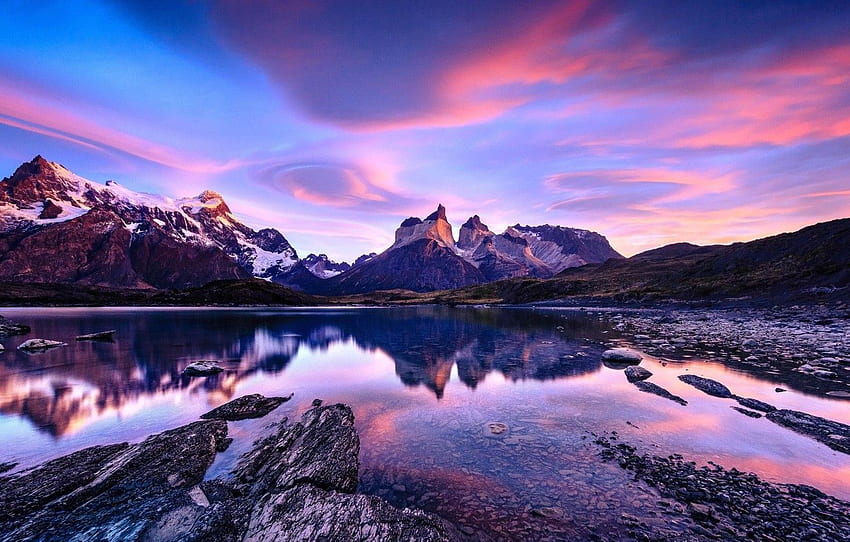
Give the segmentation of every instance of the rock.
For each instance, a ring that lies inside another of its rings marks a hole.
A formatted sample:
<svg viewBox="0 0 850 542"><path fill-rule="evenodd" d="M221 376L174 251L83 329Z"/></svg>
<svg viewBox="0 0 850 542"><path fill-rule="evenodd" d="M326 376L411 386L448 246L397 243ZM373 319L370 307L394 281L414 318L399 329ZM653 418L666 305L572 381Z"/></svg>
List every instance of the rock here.
<svg viewBox="0 0 850 542"><path fill-rule="evenodd" d="M358 481L359 441L351 409L343 404L309 409L296 424L277 423L274 433L257 441L228 477L202 481L228 431L224 420L200 421L150 437L141 443L91 447L44 464L21 475L0 477L0 530L5 540L165 540L229 542L356 540L448 542L448 531L440 520L421 511L395 508L378 497L354 494Z"/></svg>
<svg viewBox="0 0 850 542"><path fill-rule="evenodd" d="M286 397L266 397L260 394L252 394L237 398L214 409L200 416L203 419L220 419L230 421L236 421L245 419L262 417L274 410L279 406L292 398L292 394Z"/></svg>
<svg viewBox="0 0 850 542"><path fill-rule="evenodd" d="M641 453L637 448L619 440L601 437L594 442L602 448L602 457L633 473L635 480L653 487L665 501L672 500L664 514L669 515L672 525L684 520L688 524L688 518L680 516L685 514L697 524L687 526L700 537L689 536L685 533L671 533L667 536L656 536L652 533L641 533L631 538L637 540L762 540L767 541L790 540L847 540L850 532L847 520L850 515L850 503L829 496L810 486L789 484L772 484L759 479L756 475L734 469L727 470L713 463L701 466L677 454L661 457Z"/></svg>
<svg viewBox="0 0 850 542"><path fill-rule="evenodd" d="M488 422L485 427L485 436L492 437L506 437L509 431L509 427L507 424L500 422Z"/></svg>
<svg viewBox="0 0 850 542"><path fill-rule="evenodd" d="M28 326L17 323L0 316L0 335L21 335L29 333L32 329Z"/></svg>
<svg viewBox="0 0 850 542"><path fill-rule="evenodd" d="M756 399L739 397L740 396L733 396L734 399L741 405L746 408L763 412L767 413L772 411L777 410L774 406Z"/></svg>
<svg viewBox="0 0 850 542"><path fill-rule="evenodd" d="M813 376L821 378L831 379L837 377L836 373L832 371L821 369L817 369L812 372Z"/></svg>
<svg viewBox="0 0 850 542"><path fill-rule="evenodd" d="M627 348L613 348L615 349L610 349L603 352L602 357L603 362L608 362L613 364L634 365L638 364L642 359L642 355L635 351Z"/></svg>
<svg viewBox="0 0 850 542"><path fill-rule="evenodd" d="M439 520L421 511L395 508L377 497L353 494L358 482L359 439L354 427L354 417L350 408L342 404L309 409L298 424L280 426L277 434L258 443L254 450L245 456L232 474L238 482L251 481L247 487L242 487L238 490L249 495L253 503L244 541L363 540L393 541L402 540L447 541L449 536Z"/></svg>
<svg viewBox="0 0 850 542"><path fill-rule="evenodd" d="M0 345L0 352L4 351L5 349L5 348L2 344L1 342Z"/></svg>
<svg viewBox="0 0 850 542"><path fill-rule="evenodd" d="M640 391L653 394L676 402L683 406L687 406L688 402L682 398L671 393L662 387L650 382L644 381L637 381L633 383Z"/></svg>
<svg viewBox="0 0 850 542"><path fill-rule="evenodd" d="M752 348L758 346L759 342L753 339L746 339L741 345L745 348Z"/></svg>
<svg viewBox="0 0 850 542"><path fill-rule="evenodd" d="M13 469L17 466L17 462L7 462L5 463L0 463L0 474L7 472Z"/></svg>
<svg viewBox="0 0 850 542"><path fill-rule="evenodd" d="M80 335L75 338L75 340L80 341L112 341L117 330L109 330L88 334Z"/></svg>
<svg viewBox="0 0 850 542"><path fill-rule="evenodd" d="M554 518L563 516L563 510L557 507L536 506L531 509L530 514L533 516L545 518Z"/></svg>
<svg viewBox="0 0 850 542"><path fill-rule="evenodd" d="M775 390L776 393L780 393L788 391L785 389L780 387L776 387Z"/></svg>
<svg viewBox="0 0 850 542"><path fill-rule="evenodd" d="M216 374L222 372L224 369L218 365L215 361L210 361L204 360L202 361L194 362L190 364L183 370L182 374L189 376L207 376Z"/></svg>
<svg viewBox="0 0 850 542"><path fill-rule="evenodd" d="M53 348L67 346L67 343L44 339L35 338L26 341L17 347L19 350L30 351L37 351L51 349Z"/></svg>
<svg viewBox="0 0 850 542"><path fill-rule="evenodd" d="M810 437L824 444L833 449L846 454L850 454L850 426L828 419L802 412L782 409L769 412L766 416L770 421L791 429L799 433Z"/></svg>
<svg viewBox="0 0 850 542"><path fill-rule="evenodd" d="M721 398L731 398L733 393L724 385L714 380L694 375L680 375L678 379L700 390L709 395Z"/></svg>
<svg viewBox="0 0 850 542"><path fill-rule="evenodd" d="M630 366L625 369L624 373L628 381L633 383L638 381L645 380L651 377L653 373L646 369L642 367L638 366Z"/></svg>
<svg viewBox="0 0 850 542"><path fill-rule="evenodd" d="M202 421L149 437L140 443L131 445L126 443L88 448L46 463L21 475L0 478L0 531L7 536L6 540L28 539L49 540L141 540L168 511L178 510L192 502L187 493L203 480L204 474L215 456L216 442L226 435L227 427L225 421Z"/></svg>
<svg viewBox="0 0 850 542"><path fill-rule="evenodd" d="M752 418L761 418L763 415L760 413L744 408L736 406L731 406L731 408L743 414Z"/></svg>
<svg viewBox="0 0 850 542"><path fill-rule="evenodd" d="M846 398L850 398L850 392L839 390L837 391L830 391L825 394L829 396L830 396Z"/></svg>

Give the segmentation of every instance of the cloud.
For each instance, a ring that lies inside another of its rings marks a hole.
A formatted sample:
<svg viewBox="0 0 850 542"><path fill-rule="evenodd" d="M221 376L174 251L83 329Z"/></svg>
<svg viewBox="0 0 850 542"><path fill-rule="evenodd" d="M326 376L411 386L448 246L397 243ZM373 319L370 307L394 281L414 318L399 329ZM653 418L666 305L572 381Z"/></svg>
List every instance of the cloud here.
<svg viewBox="0 0 850 542"><path fill-rule="evenodd" d="M293 197L313 204L345 207L374 202L383 202L387 199L357 171L353 168L331 164L312 163L295 163L268 168L261 174L271 179L275 187L290 192Z"/></svg>
<svg viewBox="0 0 850 542"><path fill-rule="evenodd" d="M0 79L0 123L64 141L71 142L90 149L96 148L105 151L118 151L179 170L195 173L219 173L245 166L244 161L234 159L222 161L210 160L184 153L175 148L142 138L114 127L113 123L107 124L93 120L97 116L87 113L87 107L80 103L69 104L66 97L57 96L38 88L12 86L12 82Z"/></svg>

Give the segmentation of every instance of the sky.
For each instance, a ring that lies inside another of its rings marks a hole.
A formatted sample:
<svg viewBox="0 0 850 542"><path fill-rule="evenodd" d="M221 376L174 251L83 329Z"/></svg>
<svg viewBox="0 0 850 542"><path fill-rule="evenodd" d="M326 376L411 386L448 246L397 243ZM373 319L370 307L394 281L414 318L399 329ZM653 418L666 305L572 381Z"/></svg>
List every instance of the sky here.
<svg viewBox="0 0 850 542"><path fill-rule="evenodd" d="M314 251L342 261L390 246L396 226L407 216L424 217L442 202L455 229L475 213L495 232L513 224L555 224L599 231L625 256L672 242L717 243L750 240L850 214L850 2L716 1L373 1L173 0L0 1L0 177L39 154L99 183L111 178L135 190L184 198L208 188L221 192L235 214L251 225L279 228L302 256Z"/></svg>

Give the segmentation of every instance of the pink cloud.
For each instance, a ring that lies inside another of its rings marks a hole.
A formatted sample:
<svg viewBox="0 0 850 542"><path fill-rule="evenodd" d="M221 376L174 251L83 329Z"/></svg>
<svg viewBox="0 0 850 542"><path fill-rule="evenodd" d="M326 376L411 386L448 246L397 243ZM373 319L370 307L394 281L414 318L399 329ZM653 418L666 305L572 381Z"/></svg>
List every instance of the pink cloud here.
<svg viewBox="0 0 850 542"><path fill-rule="evenodd" d="M0 123L64 141L75 143L90 149L115 150L179 170L195 173L219 173L245 166L246 162L239 160L220 161L208 160L184 153L179 150L105 125L94 120L98 115L92 113L85 104L71 103L61 97L51 95L41 89L31 88L21 89L19 85L0 79ZM110 120L110 124L119 126L122 122L111 117L109 112L102 117Z"/></svg>

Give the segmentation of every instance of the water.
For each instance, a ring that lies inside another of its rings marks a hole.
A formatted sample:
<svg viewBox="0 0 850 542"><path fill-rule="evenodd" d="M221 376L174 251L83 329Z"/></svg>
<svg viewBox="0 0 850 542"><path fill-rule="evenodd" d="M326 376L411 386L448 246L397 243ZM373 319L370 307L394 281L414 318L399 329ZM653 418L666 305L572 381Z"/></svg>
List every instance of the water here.
<svg viewBox="0 0 850 542"><path fill-rule="evenodd" d="M416 505L495 538L569 536L591 521L599 532L614 528L622 512L638 514L648 521L665 521L656 512L657 494L633 481L615 464L601 462L591 433L614 432L649 454L681 453L690 459L753 471L769 481L807 483L844 499L850 498L850 458L763 419L751 419L731 409L733 402L708 396L675 378L690 372L719 380L738 394L850 424L848 401L811 396L797 391L776 394L777 376L738 372L699 355L664 362L648 356L641 364L654 373L651 381L690 401L687 407L636 390L617 368L603 366L599 354L609 346L629 346L603 312L422 307L269 310L237 309L3 309L3 315L33 327L30 336L3 338L7 351L0 354L0 462L19 462L18 470L90 445L141 439L150 434L192 421L213 407L244 394L287 395L294 392L294 398L266 418L229 424L234 445L218 457L208 476L223 475L272 421L298 417L315 398L352 405L361 437L361 491L380 495L398 505ZM209 378L181 377L183 366L200 359L218 359L227 371ZM70 346L36 354L20 352L14 347L31 337L65 340ZM74 342L76 334L117 329L115 343ZM560 511L552 517L536 518L528 512L542 506ZM496 436L488 430L488 423L504 423L508 430Z"/></svg>

